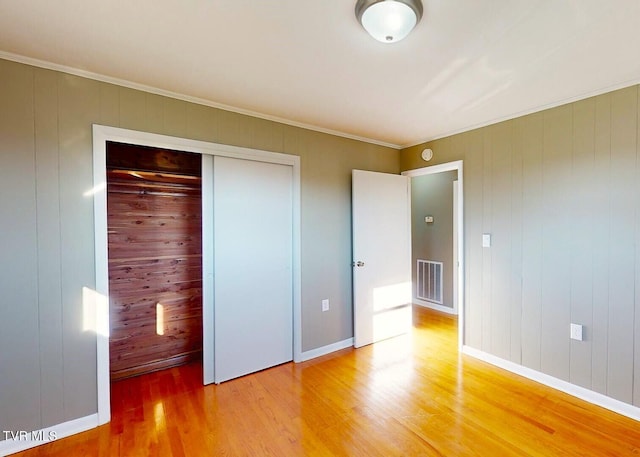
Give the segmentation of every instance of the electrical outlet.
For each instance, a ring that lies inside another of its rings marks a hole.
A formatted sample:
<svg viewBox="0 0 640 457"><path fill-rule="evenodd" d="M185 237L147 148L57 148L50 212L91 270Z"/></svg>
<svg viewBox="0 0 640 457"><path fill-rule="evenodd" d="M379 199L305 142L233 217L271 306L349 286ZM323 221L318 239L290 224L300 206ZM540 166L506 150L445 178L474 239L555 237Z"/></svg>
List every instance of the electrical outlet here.
<svg viewBox="0 0 640 457"><path fill-rule="evenodd" d="M573 324L573 322L570 326L570 338L574 340L581 341L583 341L583 326L579 324Z"/></svg>
<svg viewBox="0 0 640 457"><path fill-rule="evenodd" d="M324 312L329 311L329 299L323 299L322 302L322 311Z"/></svg>

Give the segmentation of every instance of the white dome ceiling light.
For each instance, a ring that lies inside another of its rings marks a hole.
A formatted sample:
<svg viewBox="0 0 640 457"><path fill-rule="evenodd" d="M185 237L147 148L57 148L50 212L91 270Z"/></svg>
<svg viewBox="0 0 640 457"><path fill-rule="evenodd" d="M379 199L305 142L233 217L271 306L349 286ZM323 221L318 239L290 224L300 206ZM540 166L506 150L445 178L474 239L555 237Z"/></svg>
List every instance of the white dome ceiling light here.
<svg viewBox="0 0 640 457"><path fill-rule="evenodd" d="M355 7L355 14L358 20L366 31L374 38L379 41L385 43L392 43L397 42L405 38L413 29L421 19L423 12L423 7L420 0L358 0Z"/></svg>

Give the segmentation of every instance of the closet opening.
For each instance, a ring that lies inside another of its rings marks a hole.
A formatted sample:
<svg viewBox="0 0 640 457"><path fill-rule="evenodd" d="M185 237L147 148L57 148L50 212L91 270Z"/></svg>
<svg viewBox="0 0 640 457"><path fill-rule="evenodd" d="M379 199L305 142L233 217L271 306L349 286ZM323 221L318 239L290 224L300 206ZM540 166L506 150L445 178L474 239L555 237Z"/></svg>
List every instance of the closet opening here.
<svg viewBox="0 0 640 457"><path fill-rule="evenodd" d="M193 362L202 364L203 333L202 303L202 162L200 154L108 141L106 146L107 220L109 302L109 372L111 382Z"/></svg>

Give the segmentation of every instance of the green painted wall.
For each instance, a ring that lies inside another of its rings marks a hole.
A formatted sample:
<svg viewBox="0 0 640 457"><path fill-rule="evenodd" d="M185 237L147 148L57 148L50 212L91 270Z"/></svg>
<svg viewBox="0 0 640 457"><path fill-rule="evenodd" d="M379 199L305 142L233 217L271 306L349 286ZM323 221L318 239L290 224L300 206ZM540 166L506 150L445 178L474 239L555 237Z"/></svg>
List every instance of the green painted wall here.
<svg viewBox="0 0 640 457"><path fill-rule="evenodd" d="M83 195L92 185L92 148L91 127L93 123L299 155L302 167L302 289L303 351L313 349L352 337L350 188L352 168L394 173L426 165L418 155L426 145L436 152L432 164L464 159L465 234L466 342L471 346L628 403L640 405L640 172L638 167L639 91L637 86L398 151L8 61L0 60L0 232L3 237L3 261L0 267L0 309L5 317L0 324L0 430L37 429L96 413L95 336L82 330L81 287L94 287L93 210L91 198ZM569 322L585 324L586 341L569 340ZM492 233L493 247L481 248L481 233ZM329 297L332 311L322 314L320 300Z"/></svg>
<svg viewBox="0 0 640 457"><path fill-rule="evenodd" d="M302 326L303 352L352 337L351 254L351 172L353 168L394 173L399 171L399 151L302 129L57 72L0 60L0 226L3 248L0 270L0 349L0 430L25 430L38 429L96 413L96 337L82 328L82 287L94 288L93 198L84 195L92 186L92 123L291 154L301 156ZM321 299L331 299L331 311L321 313Z"/></svg>
<svg viewBox="0 0 640 457"><path fill-rule="evenodd" d="M401 151L401 170L424 167L419 153L425 146L434 150L434 163L464 159L465 275L465 342L472 347L640 407L640 168L638 163L640 127L639 86L628 88L413 147ZM569 339L571 322L585 325L586 340L581 342ZM492 233L492 247L483 249L481 242L482 233Z"/></svg>

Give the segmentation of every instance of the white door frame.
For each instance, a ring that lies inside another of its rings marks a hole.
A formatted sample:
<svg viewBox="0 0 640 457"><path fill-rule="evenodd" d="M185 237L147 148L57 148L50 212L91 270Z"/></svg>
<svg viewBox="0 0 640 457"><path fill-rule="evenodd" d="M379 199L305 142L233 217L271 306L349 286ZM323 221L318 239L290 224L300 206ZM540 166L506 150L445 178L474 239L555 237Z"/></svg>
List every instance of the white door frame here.
<svg viewBox="0 0 640 457"><path fill-rule="evenodd" d="M411 178L421 176L449 171L458 171L458 188L457 227L457 233L455 234L458 244L458 262L457 275L458 279L457 284L458 288L457 292L458 302L458 348L461 352L464 344L464 310L465 306L464 293L464 205L463 176L463 160L455 161L406 171L401 174Z"/></svg>
<svg viewBox="0 0 640 457"><path fill-rule="evenodd" d="M112 141L196 153L206 156L216 155L292 166L293 172L293 241L293 357L295 362L302 362L301 316L300 234L300 157L291 155L219 144L93 124L93 188L89 193L94 199L95 264L96 286L92 303L95 309L95 326L97 337L97 377L98 421L99 425L109 422L111 417L110 404L109 343L109 297L106 177L106 141ZM212 332L213 300L203 297L203 360L206 356L213 363L213 337ZM212 250L207 247L203 238L203 286L211 281L209 268L205 256L212 256ZM213 382L213 371L205 368L205 381ZM208 216L203 213L203 224Z"/></svg>

